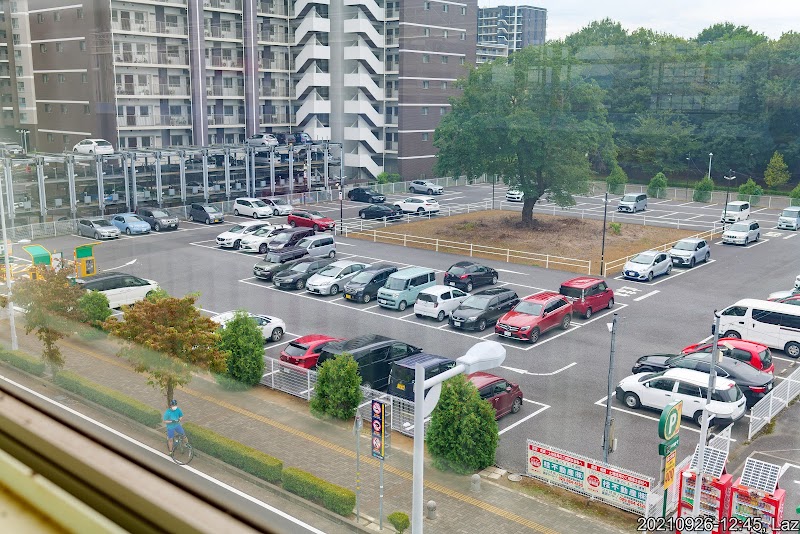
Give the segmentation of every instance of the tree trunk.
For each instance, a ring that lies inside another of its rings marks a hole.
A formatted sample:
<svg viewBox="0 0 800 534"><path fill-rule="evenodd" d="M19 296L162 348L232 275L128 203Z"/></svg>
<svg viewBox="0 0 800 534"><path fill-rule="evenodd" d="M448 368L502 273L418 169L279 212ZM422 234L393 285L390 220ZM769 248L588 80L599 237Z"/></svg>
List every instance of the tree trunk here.
<svg viewBox="0 0 800 534"><path fill-rule="evenodd" d="M537 199L526 196L523 199L522 217L522 221L523 225L529 227L533 225L533 209L537 200Z"/></svg>
<svg viewBox="0 0 800 534"><path fill-rule="evenodd" d="M166 388L167 400L167 406L169 407L172 400L173 400L174 396L174 384L172 380L167 380Z"/></svg>

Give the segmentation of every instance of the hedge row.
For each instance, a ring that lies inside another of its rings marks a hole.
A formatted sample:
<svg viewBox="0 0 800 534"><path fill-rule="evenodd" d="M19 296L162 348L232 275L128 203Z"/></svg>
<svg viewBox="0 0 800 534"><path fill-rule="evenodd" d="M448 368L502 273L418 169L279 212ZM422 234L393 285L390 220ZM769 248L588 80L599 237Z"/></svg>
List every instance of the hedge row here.
<svg viewBox="0 0 800 534"><path fill-rule="evenodd" d="M192 446L208 454L257 477L272 483L278 483L281 479L281 474L283 467L282 461L238 442L225 437L199 425L186 422L185 426Z"/></svg>
<svg viewBox="0 0 800 534"><path fill-rule="evenodd" d="M296 468L285 468L282 474L282 480L284 489L323 506L328 509L342 516L348 516L352 513L356 499L355 493L345 488L318 478L306 472Z"/></svg>
<svg viewBox="0 0 800 534"><path fill-rule="evenodd" d="M32 357L20 351L9 351L0 349L0 360L1 360L23 371L38 376L43 376L45 369L45 364L40 360Z"/></svg>
<svg viewBox="0 0 800 534"><path fill-rule="evenodd" d="M145 404L114 390L91 381L69 371L60 371L53 377L56 385L121 414L125 415L147 426L154 427L161 424L162 418L161 412Z"/></svg>

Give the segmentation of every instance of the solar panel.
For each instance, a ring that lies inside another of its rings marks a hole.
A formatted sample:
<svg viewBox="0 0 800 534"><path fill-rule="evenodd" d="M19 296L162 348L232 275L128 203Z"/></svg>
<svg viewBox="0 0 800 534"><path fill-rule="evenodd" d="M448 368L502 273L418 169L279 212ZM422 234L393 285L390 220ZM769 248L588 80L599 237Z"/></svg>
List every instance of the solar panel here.
<svg viewBox="0 0 800 534"><path fill-rule="evenodd" d="M719 478L722 474L724 470L728 455L727 451L717 449L710 447L706 447L704 455L703 474ZM696 469L699 449L699 444L698 444L692 457L690 468L692 470Z"/></svg>
<svg viewBox="0 0 800 534"><path fill-rule="evenodd" d="M781 466L761 461L751 457L746 460L741 479L741 484L747 487L760 490L772 494L776 489L781 470Z"/></svg>

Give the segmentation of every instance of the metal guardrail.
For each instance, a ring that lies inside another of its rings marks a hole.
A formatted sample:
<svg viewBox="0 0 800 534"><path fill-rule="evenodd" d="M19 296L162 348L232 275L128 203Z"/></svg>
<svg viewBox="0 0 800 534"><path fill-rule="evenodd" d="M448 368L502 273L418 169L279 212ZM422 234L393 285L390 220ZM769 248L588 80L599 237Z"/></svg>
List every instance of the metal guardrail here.
<svg viewBox="0 0 800 534"><path fill-rule="evenodd" d="M750 440L780 412L790 404L800 393L800 369L797 369L790 375L784 379L776 386L763 398L751 408L750 420L748 432L748 439Z"/></svg>

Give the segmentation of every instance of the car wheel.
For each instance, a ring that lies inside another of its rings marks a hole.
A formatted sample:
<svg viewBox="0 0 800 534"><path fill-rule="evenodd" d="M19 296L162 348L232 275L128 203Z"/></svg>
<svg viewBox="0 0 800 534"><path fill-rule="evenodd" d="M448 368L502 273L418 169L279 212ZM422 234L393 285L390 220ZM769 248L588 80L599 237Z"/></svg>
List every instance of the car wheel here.
<svg viewBox="0 0 800 534"><path fill-rule="evenodd" d="M295 226L296 228L296 224L295 221L291 221L290 220L289 225L294 228Z"/></svg>
<svg viewBox="0 0 800 534"><path fill-rule="evenodd" d="M420 215L426 211L421 207L417 209L417 214Z"/></svg>
<svg viewBox="0 0 800 534"><path fill-rule="evenodd" d="M193 215L190 213L188 216L188 220L191 222L195 221L194 220Z"/></svg>
<svg viewBox="0 0 800 534"><path fill-rule="evenodd" d="M414 188L412 187L410 187L409 190L410 193L414 193Z"/></svg>
<svg viewBox="0 0 800 534"><path fill-rule="evenodd" d="M241 240L236 240L233 245L233 249L235 250L239 250L241 246Z"/></svg>
<svg viewBox="0 0 800 534"><path fill-rule="evenodd" d="M466 285L466 292L471 292L473 289L473 284L471 280L469 280Z"/></svg>
<svg viewBox="0 0 800 534"><path fill-rule="evenodd" d="M335 285L331 286L329 293L329 295L334 295L338 294L339 290L339 289L338 285L334 284Z"/></svg>
<svg viewBox="0 0 800 534"><path fill-rule="evenodd" d="M267 244L263 243L259 246L259 253L264 254L265 254L268 252L268 248Z"/></svg>
<svg viewBox="0 0 800 534"><path fill-rule="evenodd" d="M276 209L274 209L272 213L274 217L279 215L279 211Z"/></svg>
<svg viewBox="0 0 800 534"><path fill-rule="evenodd" d="M272 332L270 339L272 342L276 342L280 340L282 337L284 333L282 328L275 328Z"/></svg>
<svg viewBox="0 0 800 534"><path fill-rule="evenodd" d="M430 189L427 189L426 193L429 195L432 195L433 193L434 192Z"/></svg>
<svg viewBox="0 0 800 534"><path fill-rule="evenodd" d="M640 408L641 404L639 397L634 393L628 392L624 394L623 400L625 404L630 408Z"/></svg>
<svg viewBox="0 0 800 534"><path fill-rule="evenodd" d="M490 285L495 285L497 283L498 279L497 275L493 275L490 283L492 284Z"/></svg>
<svg viewBox="0 0 800 534"><path fill-rule="evenodd" d="M404 300L400 302L398 306L398 310L402 312L403 311L407 308L407 304Z"/></svg>
<svg viewBox="0 0 800 534"><path fill-rule="evenodd" d="M588 319L592 316L592 310L590 306L586 311L583 318Z"/></svg>
<svg viewBox="0 0 800 534"><path fill-rule="evenodd" d="M366 213L364 212L360 212L359 215L361 219L366 219Z"/></svg>
<svg viewBox="0 0 800 534"><path fill-rule="evenodd" d="M481 319L478 324L478 330L480 331L484 331L486 328L486 321L485 319Z"/></svg>
<svg viewBox="0 0 800 534"><path fill-rule="evenodd" d="M563 319L561 324L561 328L565 330L568 329L571 323L571 315L567 313Z"/></svg>
<svg viewBox="0 0 800 534"><path fill-rule="evenodd" d="M698 410L693 414L692 419L698 426L702 426L702 422L703 412L702 410Z"/></svg>
<svg viewBox="0 0 800 534"><path fill-rule="evenodd" d="M160 224L155 222L154 229L156 232L160 232L161 230Z"/></svg>
<svg viewBox="0 0 800 534"><path fill-rule="evenodd" d="M760 239L760 233L757 233L755 238L755 242L758 242Z"/></svg>
<svg viewBox="0 0 800 534"><path fill-rule="evenodd" d="M313 229L315 232L319 232L320 230L320 229L319 225L315 224L313 225Z"/></svg>
<svg viewBox="0 0 800 534"><path fill-rule="evenodd" d="M415 316L420 319L424 318L423 317L423 315L419 313L415 313Z"/></svg>
<svg viewBox="0 0 800 534"><path fill-rule="evenodd" d="M672 266L670 263L667 268L666 273L668 276L671 272L672 270Z"/></svg>
<svg viewBox="0 0 800 534"><path fill-rule="evenodd" d="M259 215L255 212L253 212L252 217L254 219L259 219Z"/></svg>
<svg viewBox="0 0 800 534"><path fill-rule="evenodd" d="M305 281L302 279L301 279L297 281L295 285L296 289L301 290L305 287Z"/></svg>
<svg viewBox="0 0 800 534"><path fill-rule="evenodd" d="M100 237L99 233L95 232L94 235L94 239L99 240L100 238ZM80 233L79 234L80 236Z"/></svg>
<svg viewBox="0 0 800 534"><path fill-rule="evenodd" d="M238 209L235 209L234 211L234 215L237 216L239 216L239 213Z"/></svg>
<svg viewBox="0 0 800 534"><path fill-rule="evenodd" d="M647 279L648 282L651 282L653 279L653 273L651 270L648 274Z"/></svg>
<svg viewBox="0 0 800 534"><path fill-rule="evenodd" d="M208 225L212 224L211 223L210 218L206 218L205 220L205 224Z"/></svg>
<svg viewBox="0 0 800 534"><path fill-rule="evenodd" d="M689 265L690 268L693 268L695 265L695 260L693 256L690 260Z"/></svg>
<svg viewBox="0 0 800 534"><path fill-rule="evenodd" d="M520 397L516 397L518 398L515 398L513 404L512 403L511 413L515 414L519 412L521 408L522 404L522 400Z"/></svg>
<svg viewBox="0 0 800 534"><path fill-rule="evenodd" d="M724 338L728 338L741 339L741 336L737 331L731 330L725 332L723 336Z"/></svg>
<svg viewBox="0 0 800 534"><path fill-rule="evenodd" d="M125 232L127 235L131 235L131 231L130 228L126 228Z"/></svg>
<svg viewBox="0 0 800 534"><path fill-rule="evenodd" d="M540 336L540 332L539 328L534 328L530 335L529 340L530 343L533 344L537 342Z"/></svg>
<svg viewBox="0 0 800 534"><path fill-rule="evenodd" d="M334 258L336 254L336 252L334 251L330 251L328 255L329 258Z"/></svg>
<svg viewBox="0 0 800 534"><path fill-rule="evenodd" d="M364 303L368 303L371 301L371 297L369 294L365 293L362 299L363 304Z"/></svg>
<svg viewBox="0 0 800 534"><path fill-rule="evenodd" d="M796 342L790 342L786 344L784 351L789 357L797 359L800 355L800 345Z"/></svg>
<svg viewBox="0 0 800 534"><path fill-rule="evenodd" d="M707 252L704 259L704 262L708 262L710 258L710 252Z"/></svg>
<svg viewBox="0 0 800 534"><path fill-rule="evenodd" d="M614 304L614 299L612 298L610 298L607 307L609 309L613 308Z"/></svg>

